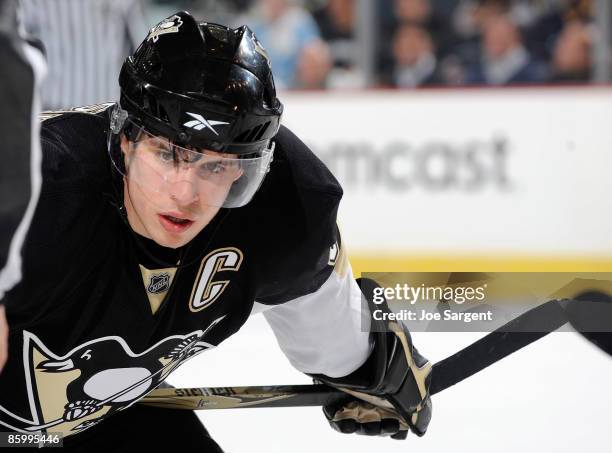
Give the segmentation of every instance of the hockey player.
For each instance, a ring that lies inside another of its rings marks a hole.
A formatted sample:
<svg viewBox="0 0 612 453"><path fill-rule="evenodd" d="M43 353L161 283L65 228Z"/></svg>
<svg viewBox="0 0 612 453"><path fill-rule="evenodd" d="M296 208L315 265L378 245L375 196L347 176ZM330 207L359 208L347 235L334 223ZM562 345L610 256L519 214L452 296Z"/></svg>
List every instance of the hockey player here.
<svg viewBox="0 0 612 453"><path fill-rule="evenodd" d="M422 436L432 415L428 389L431 366L413 347L409 333L399 324L370 325L367 308L362 312L361 291L352 276L336 225L336 213L343 191L329 171L295 135L279 124L283 108L276 96L268 54L247 26L233 29L210 23L199 23L183 11L160 22L126 61L120 74L121 102L46 115L42 124L43 190L24 250L24 279L5 298L11 333L9 359L0 379L0 424L4 431L65 433L65 446L89 450L92 445L112 451L130 451L177 446L204 451L221 451L193 413L132 405L158 385L183 361L220 343L238 330L252 312L263 311L287 357L298 370L347 391L347 400L323 411L332 425L340 431L405 438L409 429ZM363 293L372 293L373 281L362 282Z"/></svg>

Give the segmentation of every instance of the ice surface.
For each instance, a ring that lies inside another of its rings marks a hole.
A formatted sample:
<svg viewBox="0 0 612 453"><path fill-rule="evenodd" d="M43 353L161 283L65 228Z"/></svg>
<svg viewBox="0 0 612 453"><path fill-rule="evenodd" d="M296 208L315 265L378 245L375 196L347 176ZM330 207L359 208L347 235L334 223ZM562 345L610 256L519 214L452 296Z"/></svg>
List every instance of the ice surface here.
<svg viewBox="0 0 612 453"><path fill-rule="evenodd" d="M609 431L612 403L612 359L574 333L554 333L434 397L434 415L428 433L422 439L411 435L406 441L339 434L329 427L319 408L280 408L200 411L199 415L213 436L225 451L236 453L310 453L314 452L385 453L401 452L426 453L434 452L477 453L507 452L606 453L611 451ZM261 315L254 315L239 332L215 349L204 352L181 367L170 377L169 382L179 387L297 384L310 383L310 379L292 368L278 347L270 329ZM414 333L414 340L420 351L432 361L438 361L483 335L471 333Z"/></svg>

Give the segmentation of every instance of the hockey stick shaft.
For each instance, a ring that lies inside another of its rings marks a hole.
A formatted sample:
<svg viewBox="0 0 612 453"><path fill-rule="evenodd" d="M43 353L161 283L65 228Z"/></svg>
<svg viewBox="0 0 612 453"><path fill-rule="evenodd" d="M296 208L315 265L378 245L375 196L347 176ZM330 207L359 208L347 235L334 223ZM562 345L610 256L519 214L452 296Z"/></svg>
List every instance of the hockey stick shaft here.
<svg viewBox="0 0 612 453"><path fill-rule="evenodd" d="M557 300L551 300L526 312L468 346L448 357L434 364L432 372L432 381L430 385L430 394L434 395L477 373L487 367L538 340L566 324L568 320L564 309Z"/></svg>
<svg viewBox="0 0 612 453"><path fill-rule="evenodd" d="M224 409L241 408L323 406L345 396L344 392L322 384L312 385L262 386L240 387L192 388L164 388L154 390L138 403L165 408L199 410L210 409Z"/></svg>
<svg viewBox="0 0 612 453"><path fill-rule="evenodd" d="M565 311L557 300L552 300L528 311L449 357L438 362L433 367L430 394L434 395L463 380L556 330L567 322ZM211 388L165 388L155 389L138 403L159 407L196 410L259 407L281 407L322 406L344 397L346 393L325 385L290 385L280 386L225 387Z"/></svg>

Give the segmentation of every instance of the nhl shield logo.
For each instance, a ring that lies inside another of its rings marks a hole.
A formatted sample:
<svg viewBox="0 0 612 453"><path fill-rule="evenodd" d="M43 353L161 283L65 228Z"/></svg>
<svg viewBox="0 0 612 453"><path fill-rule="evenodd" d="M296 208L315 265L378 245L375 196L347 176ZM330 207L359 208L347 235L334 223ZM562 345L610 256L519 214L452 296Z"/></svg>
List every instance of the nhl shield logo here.
<svg viewBox="0 0 612 453"><path fill-rule="evenodd" d="M161 274L153 275L150 280L147 290L150 293L154 294L158 294L166 291L169 289L170 281L170 274L166 273Z"/></svg>

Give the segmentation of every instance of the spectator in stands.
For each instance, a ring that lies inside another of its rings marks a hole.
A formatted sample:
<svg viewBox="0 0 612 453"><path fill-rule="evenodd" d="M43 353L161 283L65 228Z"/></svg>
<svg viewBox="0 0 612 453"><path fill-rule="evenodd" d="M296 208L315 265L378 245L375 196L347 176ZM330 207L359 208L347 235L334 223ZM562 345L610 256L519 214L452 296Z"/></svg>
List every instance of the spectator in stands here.
<svg viewBox="0 0 612 453"><path fill-rule="evenodd" d="M428 31L421 26L409 24L404 24L396 32L393 42L394 69L392 75L391 84L396 87L403 88L414 88L439 83L436 72L436 65L437 63L432 39Z"/></svg>
<svg viewBox="0 0 612 453"><path fill-rule="evenodd" d="M244 22L251 24L253 30L266 49L270 58L277 88L297 88L301 86L298 76L298 65L305 51L312 46L315 50L323 46L317 26L311 15L295 0L258 0Z"/></svg>
<svg viewBox="0 0 612 453"><path fill-rule="evenodd" d="M315 11L313 15L319 27L323 39L329 47L332 61L332 67L326 82L328 88L361 88L365 86L365 77L361 72L359 66L360 47L355 33L356 11L356 0L328 0L325 5Z"/></svg>
<svg viewBox="0 0 612 453"><path fill-rule="evenodd" d="M587 21L593 19L594 7L594 0L562 0L562 3L567 3L565 15L565 19L569 21L577 20Z"/></svg>
<svg viewBox="0 0 612 453"><path fill-rule="evenodd" d="M467 83L478 84L503 85L522 83L537 83L544 82L547 76L545 66L540 62L532 59L527 49L523 46L520 32L516 24L506 15L495 15L487 18L483 25L483 31L480 60L468 67L466 77Z"/></svg>
<svg viewBox="0 0 612 453"><path fill-rule="evenodd" d="M43 42L46 51L48 64L48 75L42 87L42 110L54 110L105 102L118 98L119 94L117 75L126 56L132 52L146 33L148 28L141 0L53 0L22 0L24 24L28 33Z"/></svg>
<svg viewBox="0 0 612 453"><path fill-rule="evenodd" d="M394 46L399 36L405 34L399 31L404 25L410 25L418 27L428 33L430 39L435 50L437 59L444 57L450 49L454 41L454 36L449 22L448 7L443 9L436 9L434 0L380 0L378 11L380 19L380 31L377 64L381 83L394 85L396 62Z"/></svg>
<svg viewBox="0 0 612 453"><path fill-rule="evenodd" d="M591 37L589 26L580 21L575 20L566 23L556 43L553 54L552 65L552 82L588 82L591 78L592 67L591 52Z"/></svg>
<svg viewBox="0 0 612 453"><path fill-rule="evenodd" d="M453 13L453 25L458 35L464 39L479 38L483 30L483 27L489 18L496 17L500 15L511 15L511 0L461 0Z"/></svg>
<svg viewBox="0 0 612 453"><path fill-rule="evenodd" d="M299 58L296 70L294 88L309 90L316 89L323 89L327 88L328 77L332 67L332 58L328 47L323 41L317 41L304 48Z"/></svg>
<svg viewBox="0 0 612 453"><path fill-rule="evenodd" d="M415 24L426 25L432 14L432 6L429 0L395 0L395 14L400 22L409 22Z"/></svg>
<svg viewBox="0 0 612 453"><path fill-rule="evenodd" d="M421 26L428 31L438 52L445 53L450 42L455 39L454 35L450 26L448 14L440 9L436 9L432 0L394 0L394 10L397 22L397 28L403 24L409 24Z"/></svg>

